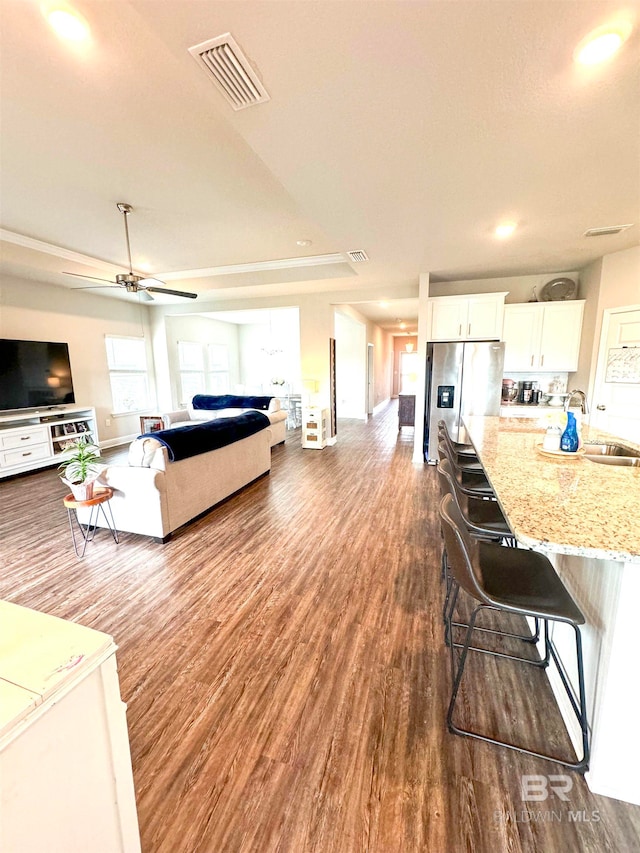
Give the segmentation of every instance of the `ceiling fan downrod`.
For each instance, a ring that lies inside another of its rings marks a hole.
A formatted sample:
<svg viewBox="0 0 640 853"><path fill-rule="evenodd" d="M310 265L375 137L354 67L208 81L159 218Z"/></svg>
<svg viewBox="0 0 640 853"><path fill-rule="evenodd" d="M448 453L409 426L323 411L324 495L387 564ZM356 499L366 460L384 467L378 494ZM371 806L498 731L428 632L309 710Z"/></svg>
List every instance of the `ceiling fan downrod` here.
<svg viewBox="0 0 640 853"><path fill-rule="evenodd" d="M124 219L125 233L127 249L129 269L129 275L134 276L132 264L129 233L127 217L132 211L132 206L126 203L117 203L117 208L123 215ZM135 277L139 282L140 277Z"/></svg>

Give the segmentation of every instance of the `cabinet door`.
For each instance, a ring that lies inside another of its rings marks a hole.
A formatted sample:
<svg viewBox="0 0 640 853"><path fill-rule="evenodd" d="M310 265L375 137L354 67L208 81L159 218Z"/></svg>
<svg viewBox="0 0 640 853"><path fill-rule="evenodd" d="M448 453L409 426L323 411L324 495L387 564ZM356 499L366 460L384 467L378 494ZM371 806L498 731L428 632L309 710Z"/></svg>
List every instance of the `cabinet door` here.
<svg viewBox="0 0 640 853"><path fill-rule="evenodd" d="M505 356L504 369L511 371L525 371L539 367L540 339L544 306L534 303L505 305L504 312L503 339L505 343Z"/></svg>
<svg viewBox="0 0 640 853"><path fill-rule="evenodd" d="M501 335L504 303L504 296L500 298L489 298L483 297L477 298L469 297L468 304L467 326L463 331L463 336L469 339L492 339L499 340Z"/></svg>
<svg viewBox="0 0 640 853"><path fill-rule="evenodd" d="M467 299L460 299L437 298L431 302L432 309L431 330L430 340L437 341L459 340L466 337L467 315Z"/></svg>
<svg viewBox="0 0 640 853"><path fill-rule="evenodd" d="M584 303L583 301L572 301L545 305L542 325L539 368L544 370L555 371L576 371L578 363Z"/></svg>

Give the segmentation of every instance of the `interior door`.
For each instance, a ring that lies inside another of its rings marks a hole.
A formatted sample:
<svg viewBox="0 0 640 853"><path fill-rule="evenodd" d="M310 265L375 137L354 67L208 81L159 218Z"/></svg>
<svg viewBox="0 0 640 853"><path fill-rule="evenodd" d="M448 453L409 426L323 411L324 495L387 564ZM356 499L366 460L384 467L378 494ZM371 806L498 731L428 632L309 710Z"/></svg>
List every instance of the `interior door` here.
<svg viewBox="0 0 640 853"><path fill-rule="evenodd" d="M602 333L598 361L598 365L590 423L614 435L640 443L640 307L630 306L629 308L611 309L604 312Z"/></svg>

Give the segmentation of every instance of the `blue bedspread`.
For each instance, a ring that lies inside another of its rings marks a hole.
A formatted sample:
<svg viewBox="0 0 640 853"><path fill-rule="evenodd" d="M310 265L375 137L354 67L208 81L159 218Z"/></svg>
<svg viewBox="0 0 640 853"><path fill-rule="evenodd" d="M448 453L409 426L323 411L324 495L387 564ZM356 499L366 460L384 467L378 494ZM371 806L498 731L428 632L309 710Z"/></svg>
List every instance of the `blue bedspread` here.
<svg viewBox="0 0 640 853"><path fill-rule="evenodd" d="M141 435L137 438L154 438L166 446L170 461L177 461L229 445L248 436L252 435L269 426L269 418L264 414L255 411L236 416L200 423L186 425L178 429L167 429Z"/></svg>

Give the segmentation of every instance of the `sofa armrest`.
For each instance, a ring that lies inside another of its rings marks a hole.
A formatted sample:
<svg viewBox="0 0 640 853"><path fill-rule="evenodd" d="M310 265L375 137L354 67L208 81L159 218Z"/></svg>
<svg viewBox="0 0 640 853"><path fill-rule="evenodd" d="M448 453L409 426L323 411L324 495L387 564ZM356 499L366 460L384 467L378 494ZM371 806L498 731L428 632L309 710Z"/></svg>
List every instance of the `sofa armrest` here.
<svg viewBox="0 0 640 853"><path fill-rule="evenodd" d="M166 489L166 476L164 471L143 467L110 465L98 477L99 484L106 485L113 489L114 493L109 503L117 530L164 538L170 531L169 516ZM89 510L78 509L78 519L83 523L88 523ZM104 526L100 517L97 526Z"/></svg>
<svg viewBox="0 0 640 853"><path fill-rule="evenodd" d="M162 417L164 428L169 428L176 423L188 421L191 419L187 409L184 409L163 414Z"/></svg>
<svg viewBox="0 0 640 853"><path fill-rule="evenodd" d="M277 398L273 397L270 402L268 409L268 412L275 412L281 410L281 401Z"/></svg>

